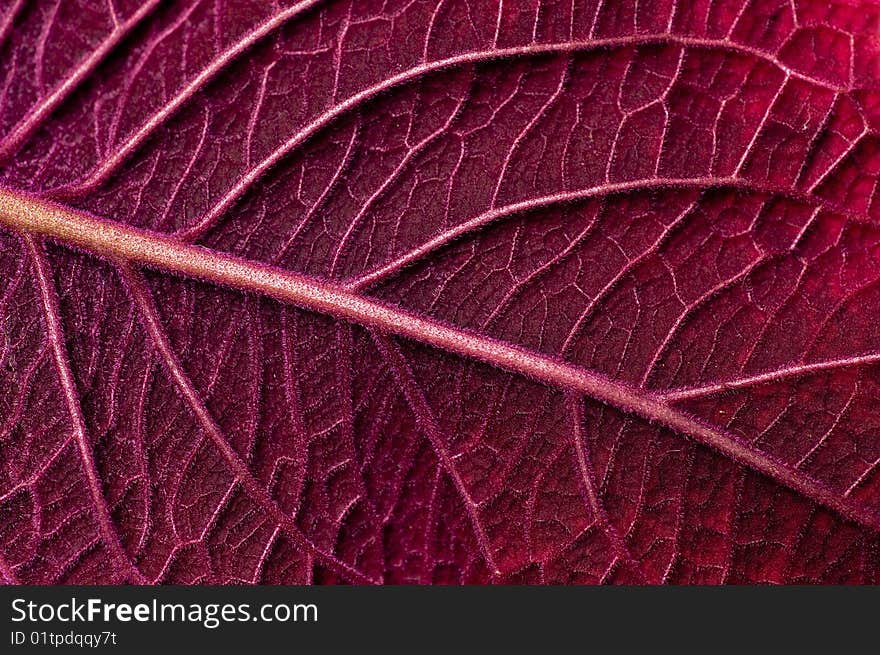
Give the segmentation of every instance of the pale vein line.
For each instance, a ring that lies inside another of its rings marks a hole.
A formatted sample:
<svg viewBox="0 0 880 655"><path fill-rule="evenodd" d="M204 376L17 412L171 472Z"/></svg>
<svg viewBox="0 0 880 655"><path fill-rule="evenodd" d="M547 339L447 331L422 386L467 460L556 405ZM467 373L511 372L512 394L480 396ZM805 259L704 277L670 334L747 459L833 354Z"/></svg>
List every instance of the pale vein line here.
<svg viewBox="0 0 880 655"><path fill-rule="evenodd" d="M0 504L4 503L8 500L16 495L23 490L33 488L46 473L53 467L60 457L73 441L73 436L68 434L68 437L60 444L47 456L39 467L33 471L29 477L18 482L13 486L7 488L0 496Z"/></svg>
<svg viewBox="0 0 880 655"><path fill-rule="evenodd" d="M37 374L49 355L49 349L43 347L29 366L23 370L15 366L20 387L14 397L8 392L7 399L12 399L11 406L15 408L0 423L0 442L5 441L19 422L26 406L26 398L31 390L30 386L32 378ZM0 495L0 501L4 498L6 494Z"/></svg>
<svg viewBox="0 0 880 655"><path fill-rule="evenodd" d="M594 516L604 528L606 534L621 558L633 567L643 580L648 579L640 563L632 554L619 532L610 520L595 485L592 463L585 445L586 436L583 432L584 413L583 398L575 393L566 393L566 401L573 425L571 435L579 471L586 496L587 502Z"/></svg>
<svg viewBox="0 0 880 655"><path fill-rule="evenodd" d="M318 210L322 208L330 197L332 192L336 190L340 180L345 178L345 174L353 158L361 128L359 123L351 132L346 148L331 178L327 183L317 199L309 207L297 226L287 236L284 244L271 259L271 264L278 264L290 250L299 236L309 225L312 218ZM180 232L176 236L180 237Z"/></svg>
<svg viewBox="0 0 880 655"><path fill-rule="evenodd" d="M593 198L634 191L657 190L679 190L727 188L756 193L763 193L781 196L812 206L823 208L859 223L868 222L866 217L835 205L822 198L793 190L733 177L704 176L689 178L662 178L633 180L624 182L610 183L535 198L488 210L473 218L452 227L389 262L348 281L346 286L352 291L363 291L383 281L465 235L470 234L511 216L566 203L573 203Z"/></svg>
<svg viewBox="0 0 880 655"><path fill-rule="evenodd" d="M24 143L70 94L80 86L119 44L162 0L147 0L131 17L111 33L108 38L73 70L62 83L27 114L0 143L0 162L15 153Z"/></svg>
<svg viewBox="0 0 880 655"><path fill-rule="evenodd" d="M497 181L490 202L490 208L496 207L497 201L509 169L510 163L519 151L525 141L535 128L550 111L553 106L565 91L570 79L570 72L572 65L571 56L564 63L560 76L559 82L555 91L551 94L534 115L525 125L507 149L504 160L497 175Z"/></svg>
<svg viewBox="0 0 880 655"><path fill-rule="evenodd" d="M76 193L92 189L108 178L118 166L159 127L163 124L188 100L205 85L239 56L289 21L324 0L304 0L282 11L250 32L212 61L191 81L147 120L93 172L86 181L76 187Z"/></svg>
<svg viewBox="0 0 880 655"><path fill-rule="evenodd" d="M827 165L826 169L807 189L807 193L814 193L838 168L855 150L858 146L862 145L862 140L871 133L871 129L867 121L863 118L864 125L862 131L851 140L848 144L832 162ZM821 131L816 137L822 136ZM829 122L832 114L829 112ZM805 173L807 164L805 162Z"/></svg>
<svg viewBox="0 0 880 655"><path fill-rule="evenodd" d="M772 115L775 107L779 99L788 85L789 77L790 76L786 75L780 85L773 97L768 104L745 149L734 171L734 175L738 175L748 161L752 153L752 149L759 139L764 133L764 128Z"/></svg>
<svg viewBox="0 0 880 655"><path fill-rule="evenodd" d="M318 547L302 533L291 517L282 510L268 492L253 475L246 464L223 435L177 358L170 345L157 313L152 297L141 276L124 263L117 262L117 267L141 316L145 329L178 389L195 415L205 433L220 451L238 481L250 496L264 508L295 542L324 561L325 565L360 585L374 582L359 571Z"/></svg>
<svg viewBox="0 0 880 655"><path fill-rule="evenodd" d="M35 69L32 74L33 85L42 92L44 88L43 75L46 64L45 59L45 54L46 42L55 24L61 4L62 0L55 0L54 5L42 14L45 18L40 29L39 34L33 49L33 57L35 64Z"/></svg>
<svg viewBox="0 0 880 655"><path fill-rule="evenodd" d="M25 4L25 0L16 0L12 6L4 15L2 21L0 21L0 48L4 45L8 37L12 30L12 27L19 13Z"/></svg>
<svg viewBox="0 0 880 655"><path fill-rule="evenodd" d="M821 87L829 87L838 92L843 90L827 83L793 71L775 57L754 48L729 41L679 36L664 33L656 34L543 44L470 52L440 60L420 64L390 77L349 97L315 117L241 177L237 183L212 207L200 222L187 231L188 238L195 239L204 234L247 189L280 161L320 130L345 113L389 90L432 73L467 64L476 64L532 55L585 52L622 47L658 44L678 44L684 46L721 49L736 54L753 56L773 64L790 76L799 78ZM232 59L270 31L293 15L293 9L304 10L319 0L310 0L294 6L262 26L212 63L174 98L142 125L140 129L102 163L86 180L69 188L56 189L54 193L59 197L80 195L100 185L159 127Z"/></svg>
<svg viewBox="0 0 880 655"><path fill-rule="evenodd" d="M843 408L839 411L831 424L828 428L809 450L799 459L796 465L800 467L810 460L814 454L824 447L828 440L838 427L848 413L853 403L860 394L860 386L858 381L854 386L852 391ZM787 406L779 415L780 419L788 413ZM763 438L764 434L769 431L770 427L766 428L759 438ZM848 495L848 492L844 492L844 497Z"/></svg>
<svg viewBox="0 0 880 655"><path fill-rule="evenodd" d="M380 352L385 356L418 423L428 440L442 467L453 483L464 505L479 545L487 564L495 575L502 575L492 555L491 545L479 515L479 507L473 499L456 467L452 457L443 442L441 431L433 412L399 349L387 336L371 331L374 340Z"/></svg>
<svg viewBox="0 0 880 655"><path fill-rule="evenodd" d="M90 493L104 541L114 556L130 570L133 581L144 585L148 580L136 567L126 552L111 518L109 508L104 495L92 449L87 437L85 422L71 370L60 321L58 301L48 262L43 251L43 247L34 236L24 233L23 238L33 264L46 322L47 331L63 393L72 424L72 431L80 454Z"/></svg>
<svg viewBox="0 0 880 655"><path fill-rule="evenodd" d="M843 499L826 485L728 433L680 411L655 394L605 377L599 373L433 319L421 317L350 291L340 286L177 241L171 238L102 219L19 192L0 190L0 222L16 230L43 235L113 260L124 260L272 298L383 332L409 338L440 349L485 362L559 388L577 391L604 403L668 427L691 438L864 525L880 531L880 516L869 508Z"/></svg>
<svg viewBox="0 0 880 655"><path fill-rule="evenodd" d="M366 200L361 206L356 215L352 218L335 251L330 267L330 276L334 277L338 267L345 256L348 243L352 236L360 226L365 216L380 199L387 194L389 190L398 180L402 172L440 137L460 115L461 110L470 94L468 90L462 97L442 125L419 142L409 148L395 168ZM408 142L408 134L405 142Z"/></svg>
<svg viewBox="0 0 880 655"><path fill-rule="evenodd" d="M872 462L869 465L861 475L848 487L844 493L844 497L848 497L866 481L880 466L880 456Z"/></svg>
<svg viewBox="0 0 880 655"><path fill-rule="evenodd" d="M779 381L787 378L806 376L814 373L880 362L880 353L872 353L867 355L827 360L806 364L798 364L755 375L735 379L715 384L696 387L674 389L660 394L664 400L671 402L707 396L716 393Z"/></svg>
<svg viewBox="0 0 880 655"><path fill-rule="evenodd" d="M653 254L658 252L661 247L678 228L690 214L699 207L699 199L691 203L672 221L664 227L656 239L642 252L636 256L628 259L616 274L609 279L587 304L569 331L560 349L560 353L565 356L576 341L581 331L596 309L619 283Z"/></svg>
<svg viewBox="0 0 880 655"><path fill-rule="evenodd" d="M249 583L253 585L258 585L261 578L265 572L265 566L269 558L276 539L280 531L280 527L276 527L266 544Z"/></svg>

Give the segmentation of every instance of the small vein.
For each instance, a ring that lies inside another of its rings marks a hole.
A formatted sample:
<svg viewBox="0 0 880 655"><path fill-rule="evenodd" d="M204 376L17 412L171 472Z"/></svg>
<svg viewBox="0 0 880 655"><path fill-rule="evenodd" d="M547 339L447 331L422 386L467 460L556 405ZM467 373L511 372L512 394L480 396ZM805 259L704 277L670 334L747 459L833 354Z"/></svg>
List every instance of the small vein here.
<svg viewBox="0 0 880 655"><path fill-rule="evenodd" d="M419 142L409 148L395 168L366 200L361 206L356 215L352 218L335 251L330 267L330 276L335 278L336 272L345 256L349 242L356 231L361 225L367 213L389 190L399 179L402 172L408 167L442 135L459 115L470 92L461 97L447 117L443 124Z"/></svg>
<svg viewBox="0 0 880 655"><path fill-rule="evenodd" d="M589 199L634 191L655 190L706 190L716 188L730 188L747 192L773 194L834 212L859 223L869 223L868 217L837 206L826 199L794 190L733 177L704 176L689 178L664 178L642 179L600 185L538 197L485 211L471 219L458 224L438 234L429 240L401 254L391 261L347 281L347 287L354 291L364 291L383 282L404 269L426 258L452 242L511 216L562 204L574 203Z"/></svg>
<svg viewBox="0 0 880 655"><path fill-rule="evenodd" d="M46 42L55 24L61 2L56 0L55 4L45 12L46 19L41 28L34 50L35 70L33 74L33 79L35 87L41 92L43 91L43 78L45 66L45 52Z"/></svg>
<svg viewBox="0 0 880 655"><path fill-rule="evenodd" d="M538 110L526 124L513 140L507 150L499 172L490 203L491 208L495 207L511 162L518 151L528 136L546 116L557 101L565 91L570 79L572 63L571 58L563 62L558 85Z"/></svg>
<svg viewBox="0 0 880 655"><path fill-rule="evenodd" d="M167 121L179 108L240 55L290 20L324 0L304 0L279 13L250 32L212 61L188 84L146 121L93 172L86 181L76 187L75 192L82 192L93 189L109 177L116 168L142 143L159 127Z"/></svg>
<svg viewBox="0 0 880 655"><path fill-rule="evenodd" d="M572 441L587 502L593 514L602 526L605 532L618 554L618 557L633 567L643 581L647 579L641 563L633 556L619 532L612 523L600 498L594 482L595 477L593 473L592 464L585 445L586 437L583 433L584 412L583 399L575 393L566 393L566 402L572 422Z"/></svg>
<svg viewBox="0 0 880 655"><path fill-rule="evenodd" d="M40 353L35 357L30 365L24 370L17 368L18 388L14 398L10 391L7 398L12 397L11 406L16 408L8 414L0 425L0 442L6 441L12 431L19 422L26 406L26 397L31 391L30 386L32 379L39 371L48 357L48 349L41 349ZM0 496L1 500L5 496Z"/></svg>
<svg viewBox="0 0 880 655"><path fill-rule="evenodd" d="M305 536L289 515L282 510L251 472L245 463L221 432L171 348L150 294L141 275L124 262L117 262L117 267L141 316L145 328L155 349L162 359L168 372L207 435L221 453L238 481L251 497L261 505L296 543L316 555L331 569L358 584L366 584L374 582L353 567L317 546Z"/></svg>
<svg viewBox="0 0 880 655"><path fill-rule="evenodd" d="M8 37L12 31L13 25L21 10L25 4L25 0L16 0L13 4L5 13L0 21L0 48L4 45Z"/></svg>
<svg viewBox="0 0 880 655"><path fill-rule="evenodd" d="M691 47L720 49L765 60L781 69L788 75L821 87L829 87L836 91L843 90L825 82L793 71L775 57L757 49L728 40L706 39L661 33L580 41L568 41L470 52L414 66L365 89L330 107L315 117L244 174L214 205L199 223L188 230L182 238L196 240L213 226L222 216L252 185L289 154L338 117L389 90L432 73L464 65L542 54L585 52L624 47L658 44L677 44ZM166 121L209 80L237 56L291 17L309 8L321 0L306 0L284 11L254 31L214 61L176 96L145 122L138 131L104 161L86 180L72 187L55 189L52 193L58 197L79 196L99 186L159 127Z"/></svg>
<svg viewBox="0 0 880 655"><path fill-rule="evenodd" d="M75 68L70 74L66 75L64 81L29 112L0 143L0 163L19 150L24 143L57 108L66 99L81 85L134 28L150 15L162 0L147 0L129 19L111 32L107 39Z"/></svg>
<svg viewBox="0 0 880 655"><path fill-rule="evenodd" d="M130 571L131 579L140 585L148 581L130 559L124 548L111 518L109 508L105 498L91 446L88 442L85 423L71 370L60 321L58 301L49 264L42 245L33 235L24 234L23 238L33 265L46 323L47 331L64 397L72 423L73 435L80 454L92 501L94 505L101 533L107 546L113 554Z"/></svg>
<svg viewBox="0 0 880 655"><path fill-rule="evenodd" d="M495 575L502 575L494 559L490 543L478 511L478 507L469 492L441 436L441 430L431 409L423 393L398 347L385 335L371 331L371 335L379 350L388 362L418 423L431 445L442 467L453 483L465 507L481 551L486 562Z"/></svg>
<svg viewBox="0 0 880 655"><path fill-rule="evenodd" d="M659 252L660 248L682 223L698 206L698 201L694 201L687 206L675 219L665 226L656 239L640 254L627 260L626 264L599 290L585 307L569 331L560 349L561 355L566 355L572 347L581 331L598 306L619 283L623 279L653 254Z"/></svg>
<svg viewBox="0 0 880 655"><path fill-rule="evenodd" d="M797 364L750 376L743 377L715 384L691 387L684 387L667 391L661 393L662 398L668 402L672 402L703 397L725 391L755 386L762 384L775 382L794 377L801 377L820 372L835 370L880 362L880 353L871 353L866 355L826 360L805 364Z"/></svg>
<svg viewBox="0 0 880 655"><path fill-rule="evenodd" d="M743 153L735 169L734 174L738 175L747 163L755 145L763 134L764 128L772 115L774 109L783 93L788 85L790 75L786 75L780 84L773 97L767 106L765 111L753 132L752 136Z"/></svg>
<svg viewBox="0 0 880 655"><path fill-rule="evenodd" d="M361 125L357 124L351 131L350 137L347 141L346 148L331 178L326 184L318 197L308 208L304 216L286 238L283 245L271 260L274 265L282 261L287 254L293 247L297 239L309 224L313 217L328 201L333 192L345 177L356 150L356 143L361 132Z"/></svg>

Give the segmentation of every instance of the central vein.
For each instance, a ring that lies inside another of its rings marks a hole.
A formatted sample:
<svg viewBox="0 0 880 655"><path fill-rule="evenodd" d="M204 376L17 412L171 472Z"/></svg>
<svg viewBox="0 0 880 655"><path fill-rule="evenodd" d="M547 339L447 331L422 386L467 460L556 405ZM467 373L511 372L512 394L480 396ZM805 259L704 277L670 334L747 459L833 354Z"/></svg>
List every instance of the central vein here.
<svg viewBox="0 0 880 655"><path fill-rule="evenodd" d="M266 296L384 332L408 338L523 375L558 388L574 390L599 401L674 429L865 525L880 529L880 517L867 508L843 498L820 482L754 448L720 429L702 422L665 402L654 394L607 378L595 372L432 319L418 316L358 294L341 286L181 242L170 237L109 221L17 191L0 188L0 222L17 231L48 237L110 259L122 260Z"/></svg>

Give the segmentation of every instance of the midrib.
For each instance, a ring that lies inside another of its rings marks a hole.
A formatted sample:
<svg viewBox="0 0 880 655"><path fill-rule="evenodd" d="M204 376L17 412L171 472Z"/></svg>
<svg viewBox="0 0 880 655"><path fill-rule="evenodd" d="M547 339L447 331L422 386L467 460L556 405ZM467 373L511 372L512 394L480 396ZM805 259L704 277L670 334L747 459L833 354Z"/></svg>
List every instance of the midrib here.
<svg viewBox="0 0 880 655"><path fill-rule="evenodd" d="M329 283L185 243L161 235L103 219L17 191L0 188L0 223L20 232L44 236L112 260L121 260L258 294L387 333L404 337L504 369L558 388L576 391L599 401L675 430L866 526L880 531L880 517L866 507L842 497L824 484L754 448L722 430L698 420L667 403L655 394L618 382L597 373L495 339L401 310Z"/></svg>

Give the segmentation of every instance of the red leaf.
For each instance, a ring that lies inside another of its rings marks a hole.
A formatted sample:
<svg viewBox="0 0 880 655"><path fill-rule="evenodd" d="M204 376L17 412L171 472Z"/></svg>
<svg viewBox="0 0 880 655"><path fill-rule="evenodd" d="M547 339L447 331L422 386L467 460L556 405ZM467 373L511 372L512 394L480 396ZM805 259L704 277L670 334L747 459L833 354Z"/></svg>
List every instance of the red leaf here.
<svg viewBox="0 0 880 655"><path fill-rule="evenodd" d="M556 583L880 582L880 202L874 202L880 174L880 9L871 1L637 2L497 0L223 2L6 2L0 13L0 570L7 583L551 582Z"/></svg>

